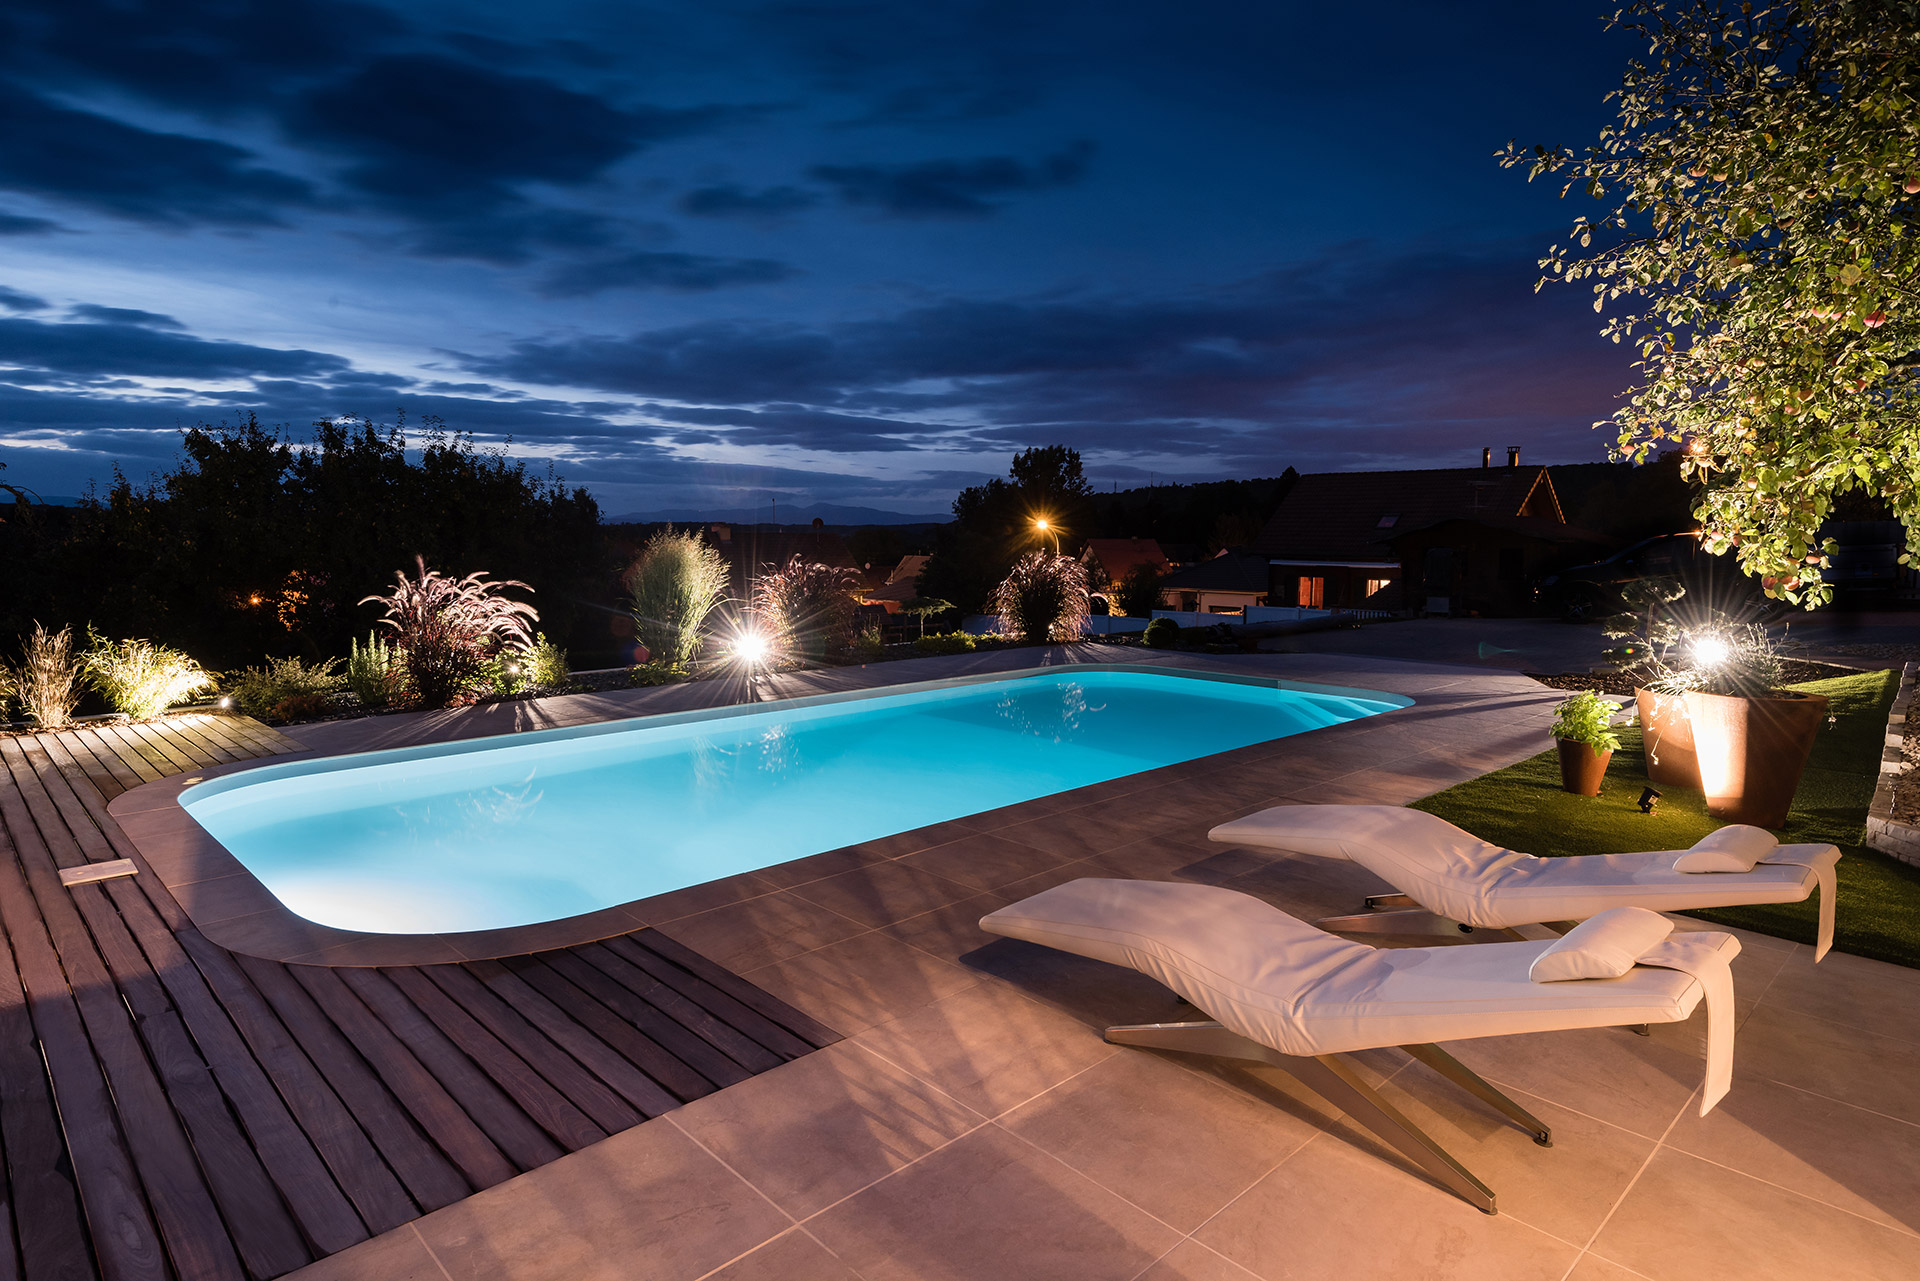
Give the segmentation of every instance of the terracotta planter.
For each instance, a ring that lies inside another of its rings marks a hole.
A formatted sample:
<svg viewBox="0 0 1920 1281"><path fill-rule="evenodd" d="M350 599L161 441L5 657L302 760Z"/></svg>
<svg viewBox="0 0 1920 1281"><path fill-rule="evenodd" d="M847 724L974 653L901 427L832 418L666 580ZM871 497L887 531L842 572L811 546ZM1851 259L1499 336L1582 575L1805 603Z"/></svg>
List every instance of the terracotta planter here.
<svg viewBox="0 0 1920 1281"><path fill-rule="evenodd" d="M1611 750L1602 750L1586 744L1563 739L1556 739L1563 790L1583 796L1597 796L1612 754Z"/></svg>
<svg viewBox="0 0 1920 1281"><path fill-rule="evenodd" d="M1648 777L1657 787L1679 786L1698 790L1702 787L1692 726L1683 696L1658 694L1638 687L1634 693L1646 751Z"/></svg>
<svg viewBox="0 0 1920 1281"><path fill-rule="evenodd" d="M1785 822L1815 738L1828 710L1828 699L1820 694L1750 699L1712 695L1694 691L1685 696L1708 813L1728 821L1778 829Z"/></svg>

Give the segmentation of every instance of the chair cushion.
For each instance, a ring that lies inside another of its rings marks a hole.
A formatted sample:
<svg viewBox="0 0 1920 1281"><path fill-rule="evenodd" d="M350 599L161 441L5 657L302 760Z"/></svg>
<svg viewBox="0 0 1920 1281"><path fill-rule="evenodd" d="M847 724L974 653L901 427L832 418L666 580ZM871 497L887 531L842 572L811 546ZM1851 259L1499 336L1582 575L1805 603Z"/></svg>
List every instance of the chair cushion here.
<svg viewBox="0 0 1920 1281"><path fill-rule="evenodd" d="M1730 824L1708 834L1675 860L1674 870L1687 873L1747 873L1779 846L1777 841L1766 829L1744 824Z"/></svg>
<svg viewBox="0 0 1920 1281"><path fill-rule="evenodd" d="M1618 978L1628 973L1645 953L1667 938L1673 928L1671 921L1657 913L1643 908L1628 906L1607 910L1581 923L1534 959L1529 969L1529 978L1536 983Z"/></svg>

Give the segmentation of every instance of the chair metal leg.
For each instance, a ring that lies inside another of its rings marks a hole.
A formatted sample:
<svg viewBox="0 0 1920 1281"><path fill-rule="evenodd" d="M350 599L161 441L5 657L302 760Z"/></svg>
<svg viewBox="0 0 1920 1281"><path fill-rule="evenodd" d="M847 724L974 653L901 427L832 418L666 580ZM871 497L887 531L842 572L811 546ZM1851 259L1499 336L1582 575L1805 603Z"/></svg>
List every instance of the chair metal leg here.
<svg viewBox="0 0 1920 1281"><path fill-rule="evenodd" d="M1232 1032L1216 1022L1119 1026L1106 1029L1106 1040L1114 1043L1256 1061L1280 1068L1414 1163L1467 1202L1486 1213L1496 1214L1495 1194L1432 1139L1364 1082L1355 1070L1337 1055L1312 1057L1290 1056Z"/></svg>
<svg viewBox="0 0 1920 1281"><path fill-rule="evenodd" d="M1366 908L1371 911L1393 908L1413 908L1421 905L1410 896L1402 893L1389 893L1367 896L1364 901Z"/></svg>
<svg viewBox="0 0 1920 1281"><path fill-rule="evenodd" d="M1550 1128L1447 1052L1432 1043L1400 1047L1411 1056L1516 1122L1531 1135L1536 1143L1545 1147L1552 1147Z"/></svg>
<svg viewBox="0 0 1920 1281"><path fill-rule="evenodd" d="M1379 933L1401 935L1433 935L1443 937L1455 937L1475 933L1474 927L1421 908L1370 911L1351 915L1323 918L1315 923L1324 930L1352 933Z"/></svg>

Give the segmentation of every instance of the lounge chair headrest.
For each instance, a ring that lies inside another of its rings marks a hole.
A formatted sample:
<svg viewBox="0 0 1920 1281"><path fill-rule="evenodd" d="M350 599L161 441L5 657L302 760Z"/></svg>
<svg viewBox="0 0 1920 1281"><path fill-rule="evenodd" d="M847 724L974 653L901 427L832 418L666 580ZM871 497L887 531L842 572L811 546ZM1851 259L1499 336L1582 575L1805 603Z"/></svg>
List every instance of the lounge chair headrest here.
<svg viewBox="0 0 1920 1281"><path fill-rule="evenodd" d="M1658 913L1643 908L1630 906L1611 909L1583 922L1540 954L1531 964L1528 976L1536 983L1621 977L1631 971L1641 956L1666 939L1673 929L1672 922Z"/></svg>
<svg viewBox="0 0 1920 1281"><path fill-rule="evenodd" d="M1694 873L1744 873L1752 871L1755 865L1778 847L1778 842L1767 830L1747 824L1732 824L1720 828L1704 837L1678 858L1673 865L1676 871Z"/></svg>

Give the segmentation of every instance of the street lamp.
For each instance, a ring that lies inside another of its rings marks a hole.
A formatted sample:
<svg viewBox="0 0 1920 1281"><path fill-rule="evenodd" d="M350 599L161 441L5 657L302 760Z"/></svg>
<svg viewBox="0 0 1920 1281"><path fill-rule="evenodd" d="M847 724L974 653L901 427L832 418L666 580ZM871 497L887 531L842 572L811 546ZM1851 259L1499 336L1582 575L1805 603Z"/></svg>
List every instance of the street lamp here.
<svg viewBox="0 0 1920 1281"><path fill-rule="evenodd" d="M1046 517L1035 518L1034 528L1039 534L1052 538L1055 555L1061 554L1058 532Z"/></svg>

